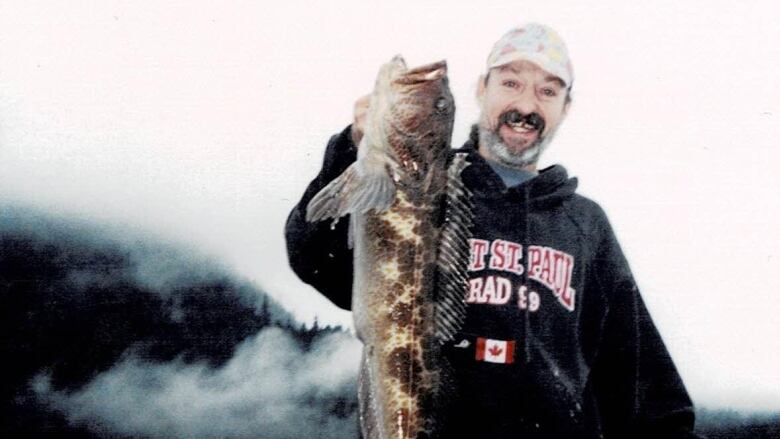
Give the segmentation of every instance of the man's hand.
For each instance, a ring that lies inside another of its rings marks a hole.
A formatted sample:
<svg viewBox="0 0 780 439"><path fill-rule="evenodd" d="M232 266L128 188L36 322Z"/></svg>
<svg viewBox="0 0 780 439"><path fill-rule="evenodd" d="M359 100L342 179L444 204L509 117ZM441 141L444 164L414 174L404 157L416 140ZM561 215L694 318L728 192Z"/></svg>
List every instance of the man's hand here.
<svg viewBox="0 0 780 439"><path fill-rule="evenodd" d="M365 122L370 103L370 100L371 94L365 95L356 100L354 107L354 118L351 133L353 142L357 148L364 134Z"/></svg>

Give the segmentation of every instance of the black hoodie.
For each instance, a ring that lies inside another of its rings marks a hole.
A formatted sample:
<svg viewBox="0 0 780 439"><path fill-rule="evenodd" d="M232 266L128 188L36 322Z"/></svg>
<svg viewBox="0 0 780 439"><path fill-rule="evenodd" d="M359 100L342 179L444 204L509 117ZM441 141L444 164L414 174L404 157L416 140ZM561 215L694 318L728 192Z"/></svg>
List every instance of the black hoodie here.
<svg viewBox="0 0 780 439"><path fill-rule="evenodd" d="M527 438L674 438L693 437L693 408L681 379L645 307L625 259L602 209L594 202L574 192L578 184L559 164L541 170L537 176L509 190L476 150L476 130L460 151L468 153L471 165L462 172L463 182L474 193L474 225L471 246L467 318L460 333L443 351L454 367L456 382L449 426L443 437ZM286 233L290 263L296 273L342 308L350 309L353 256L346 244L346 220L332 229L329 222L314 224L305 222L305 208L311 198L357 158L349 128L330 139L323 167L287 220Z"/></svg>

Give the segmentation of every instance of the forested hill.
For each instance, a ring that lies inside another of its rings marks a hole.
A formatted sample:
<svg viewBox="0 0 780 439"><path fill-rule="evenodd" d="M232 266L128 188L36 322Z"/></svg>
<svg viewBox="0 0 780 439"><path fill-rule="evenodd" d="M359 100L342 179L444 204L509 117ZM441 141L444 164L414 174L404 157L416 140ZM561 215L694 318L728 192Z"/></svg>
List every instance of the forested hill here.
<svg viewBox="0 0 780 439"><path fill-rule="evenodd" d="M6 362L0 392L0 437L48 433L78 437L254 437L258 427L269 433L311 432L324 427L323 431L354 428L354 367L348 367L350 359L357 361L357 342L340 328L304 327L266 294L193 249L161 244L159 238L82 221L63 219L18 206L0 205L0 357ZM321 379L303 376L338 360L344 372L323 373ZM300 405L303 416L294 416L275 409ZM224 419L212 419L222 412Z"/></svg>

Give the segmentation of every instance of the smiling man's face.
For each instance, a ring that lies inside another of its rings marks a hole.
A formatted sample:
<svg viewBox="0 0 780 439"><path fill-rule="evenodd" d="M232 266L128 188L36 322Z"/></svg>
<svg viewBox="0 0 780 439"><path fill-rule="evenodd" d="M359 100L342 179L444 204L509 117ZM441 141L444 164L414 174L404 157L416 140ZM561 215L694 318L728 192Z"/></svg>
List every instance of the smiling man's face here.
<svg viewBox="0 0 780 439"><path fill-rule="evenodd" d="M539 156L550 141L568 109L569 103L567 88L561 79L549 73L534 63L522 59L490 70L488 77L480 81L478 94L481 110L479 125L480 136L479 143L479 152L485 158L511 167L535 170Z"/></svg>

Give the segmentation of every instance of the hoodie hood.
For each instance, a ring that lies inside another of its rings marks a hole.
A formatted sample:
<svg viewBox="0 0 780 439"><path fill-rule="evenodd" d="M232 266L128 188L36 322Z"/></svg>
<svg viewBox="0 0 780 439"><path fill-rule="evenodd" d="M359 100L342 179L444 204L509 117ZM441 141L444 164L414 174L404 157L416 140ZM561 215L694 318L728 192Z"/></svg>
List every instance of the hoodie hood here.
<svg viewBox="0 0 780 439"><path fill-rule="evenodd" d="M465 184L471 189L475 196L487 198L508 198L515 199L520 202L526 199L529 207L536 208L552 208L560 204L575 193L578 184L577 177L569 177L565 168L560 165L553 165L539 171L538 175L519 185L507 189L501 179L486 161L478 152L478 128L475 124L472 129L468 140L458 152L465 152L469 154L468 160L472 164L463 171L462 176Z"/></svg>
<svg viewBox="0 0 780 439"><path fill-rule="evenodd" d="M511 222L519 225L519 242L528 244L530 235L529 212L541 213L555 208L574 195L577 185L577 178L568 178L568 174L564 166L554 165L543 169L534 177L516 186L507 189L501 178L478 152L478 126L473 124L469 138L460 151L469 153L468 159L470 164L461 174L464 184L470 188L477 203L500 205L515 204L519 207L519 222ZM524 334L521 339L531 340L533 331L528 306L522 311L522 326ZM531 361L531 353L529 343L522 343L523 360L527 363ZM522 261L529 261L528 245L522 245ZM528 284L527 269L521 273L521 285Z"/></svg>

